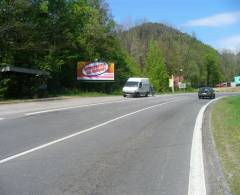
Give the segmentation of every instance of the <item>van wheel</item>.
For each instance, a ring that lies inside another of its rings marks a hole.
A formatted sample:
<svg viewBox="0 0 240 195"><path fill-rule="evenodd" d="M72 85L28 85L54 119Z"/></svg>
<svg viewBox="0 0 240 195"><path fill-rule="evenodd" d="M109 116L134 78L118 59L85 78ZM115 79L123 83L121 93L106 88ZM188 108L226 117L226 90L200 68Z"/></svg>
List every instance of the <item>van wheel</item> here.
<svg viewBox="0 0 240 195"><path fill-rule="evenodd" d="M148 91L145 95L145 97L148 97L149 93L148 95Z"/></svg>
<svg viewBox="0 0 240 195"><path fill-rule="evenodd" d="M135 93L134 97L140 97L140 94L139 93Z"/></svg>

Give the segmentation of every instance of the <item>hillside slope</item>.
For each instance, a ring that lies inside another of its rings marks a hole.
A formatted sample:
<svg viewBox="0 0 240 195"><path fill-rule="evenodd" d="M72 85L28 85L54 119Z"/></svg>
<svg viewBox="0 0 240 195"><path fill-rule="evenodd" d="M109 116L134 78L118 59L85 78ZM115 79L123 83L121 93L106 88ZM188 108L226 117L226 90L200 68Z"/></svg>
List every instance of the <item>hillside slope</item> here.
<svg viewBox="0 0 240 195"><path fill-rule="evenodd" d="M136 26L126 31L120 31L119 36L123 46L131 56L135 59L136 63L140 66L141 70L143 71L146 65L146 55L148 48L149 42L153 40L157 41L162 51L164 59L165 64L169 75L173 74L177 75L182 74L187 81L191 82L193 86L207 85L208 84L213 85L220 81L221 77L220 64L220 54L216 50L209 46L201 42L194 37L184 33L180 32L180 31L166 25L157 23L145 23L141 25ZM210 54L216 63L215 67L213 68L207 66L207 59ZM180 72L181 68L184 71ZM215 69L212 73L210 71ZM219 77L216 79L214 78Z"/></svg>

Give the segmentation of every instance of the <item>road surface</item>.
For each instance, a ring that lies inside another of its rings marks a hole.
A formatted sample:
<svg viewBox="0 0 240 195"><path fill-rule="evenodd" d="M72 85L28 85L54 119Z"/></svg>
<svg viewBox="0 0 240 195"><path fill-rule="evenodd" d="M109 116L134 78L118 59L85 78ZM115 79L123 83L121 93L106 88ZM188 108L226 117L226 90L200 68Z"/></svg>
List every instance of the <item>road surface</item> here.
<svg viewBox="0 0 240 195"><path fill-rule="evenodd" d="M142 98L127 98L117 97L64 100L49 102L37 102L7 105L0 105L0 153L0 194L27 195L33 194L56 195L62 194L91 195L157 195L161 194L178 195L188 194L191 149L193 133L196 118L201 107L210 100L198 100L197 94L185 94L183 95L170 95Z"/></svg>

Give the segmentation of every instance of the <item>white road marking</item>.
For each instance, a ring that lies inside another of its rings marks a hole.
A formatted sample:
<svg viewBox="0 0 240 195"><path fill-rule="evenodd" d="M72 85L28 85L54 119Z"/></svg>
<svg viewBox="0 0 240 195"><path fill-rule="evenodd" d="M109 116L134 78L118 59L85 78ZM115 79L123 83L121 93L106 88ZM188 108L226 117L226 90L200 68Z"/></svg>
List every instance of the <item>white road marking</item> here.
<svg viewBox="0 0 240 195"><path fill-rule="evenodd" d="M41 114L52 112L60 111L65 110L77 108L80 108L93 106L107 104L115 103L119 103L127 101L131 101L129 100L122 100L120 101L116 101L106 102L96 103L84 105L73 106L60 108L57 108L45 110L34 112L26 113L23 115L28 116L29 116Z"/></svg>
<svg viewBox="0 0 240 195"><path fill-rule="evenodd" d="M200 110L196 119L193 135L191 153L190 165L189 182L188 191L188 195L206 195L205 177L204 170L203 156L202 139L202 128L204 112L211 103L220 99L224 97L220 97L213 100L204 105Z"/></svg>
<svg viewBox="0 0 240 195"><path fill-rule="evenodd" d="M94 106L98 105L102 105L116 103L120 103L128 101L145 100L146 100L145 98L142 98L138 99L128 99L117 101L106 102L96 103L84 105L72 106L68 107L56 108L44 110L33 112L23 114L26 116L30 116L42 114L47 113L53 112L66 110L70 109L81 108ZM170 98L167 100L173 99L175 98Z"/></svg>
<svg viewBox="0 0 240 195"><path fill-rule="evenodd" d="M4 118L0 118L0 120L4 120Z"/></svg>
<svg viewBox="0 0 240 195"><path fill-rule="evenodd" d="M118 120L141 112L155 108L159 106L162 106L171 103L179 101L181 101L181 98L180 100L170 101L158 104L141 109L127 114L121 116L110 120L100 124L84 130L76 132L77 133L72 134L56 140L50 142L37 147L31 149L17 154L6 158L1 160L0 159L0 164L2 164L12 160L34 152L42 149L47 147L69 139L82 134L92 131L100 127L106 126L107 125Z"/></svg>

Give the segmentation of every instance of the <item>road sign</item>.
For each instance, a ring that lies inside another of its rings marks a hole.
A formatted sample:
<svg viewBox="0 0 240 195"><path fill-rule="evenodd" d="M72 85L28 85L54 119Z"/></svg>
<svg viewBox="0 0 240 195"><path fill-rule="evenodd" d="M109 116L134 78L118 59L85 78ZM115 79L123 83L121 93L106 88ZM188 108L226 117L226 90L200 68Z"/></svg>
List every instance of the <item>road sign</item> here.
<svg viewBox="0 0 240 195"><path fill-rule="evenodd" d="M186 83L183 83L179 82L178 85L179 85L179 89L186 89Z"/></svg>

